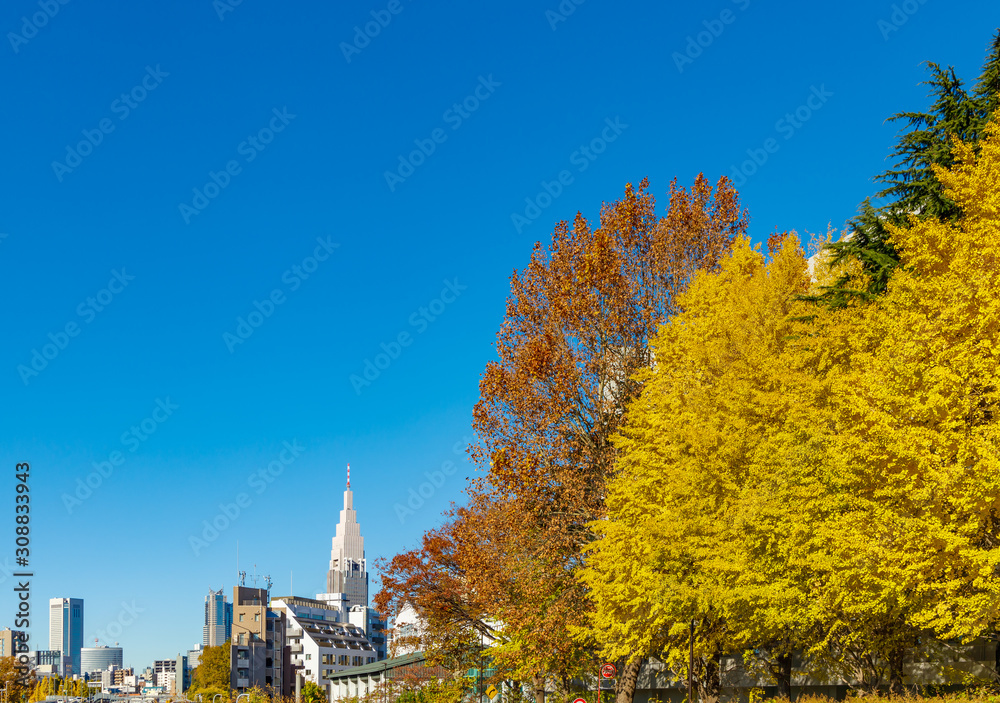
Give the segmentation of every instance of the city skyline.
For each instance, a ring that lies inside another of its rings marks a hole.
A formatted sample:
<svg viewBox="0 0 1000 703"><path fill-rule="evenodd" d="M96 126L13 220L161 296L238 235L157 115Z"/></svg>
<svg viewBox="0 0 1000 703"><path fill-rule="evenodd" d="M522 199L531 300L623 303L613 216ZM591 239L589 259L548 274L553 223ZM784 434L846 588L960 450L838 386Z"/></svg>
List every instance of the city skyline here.
<svg viewBox="0 0 1000 703"><path fill-rule="evenodd" d="M84 630L76 632L76 637L80 641L77 650L75 667L80 668L81 649L92 649L106 647L121 649L124 668L134 668L137 672L149 666L153 661L172 658L170 651L158 652L146 663L131 658L128 647L123 645L114 635L125 636L128 626L135 624L138 615L145 612L146 608L135 603L122 603L122 611L117 618L92 638L83 637L82 633L89 630L83 615L85 598L53 598L49 600L50 620L45 624L49 635L48 649L59 649L53 645L53 637L62 637L63 630L51 619L59 606L60 618L64 608L76 607L80 609L79 619L73 621L83 623ZM353 492L350 485L350 470L348 465L346 477L346 489L343 493L344 506L332 532L333 549L331 554L338 554L345 558L346 567L349 572L353 563L364 563L364 539L360 534L356 511L353 507ZM230 624L232 620L232 602L227 594L227 588L224 584L220 589L209 588L209 594L202 596L202 640L180 650L175 655L183 655L199 646L216 646L223 643L225 639L214 645L208 645L205 640L209 635L210 629L206 622L210 606L210 598L224 596ZM239 564L237 543L236 574L228 592L231 596L233 586L244 586L248 588L264 587L271 576L262 572L257 574L257 563L251 567L252 571L248 572ZM370 601L368 590L368 572L363 570L363 592L366 606ZM331 592L324 589L313 592L289 592L293 595L311 596ZM324 584L329 586L333 571L328 569ZM294 584L294 574L289 573L289 590ZM272 584L271 593L279 593ZM0 579L5 575L0 570ZM36 646L31 649L44 649ZM33 636L30 641L37 642Z"/></svg>

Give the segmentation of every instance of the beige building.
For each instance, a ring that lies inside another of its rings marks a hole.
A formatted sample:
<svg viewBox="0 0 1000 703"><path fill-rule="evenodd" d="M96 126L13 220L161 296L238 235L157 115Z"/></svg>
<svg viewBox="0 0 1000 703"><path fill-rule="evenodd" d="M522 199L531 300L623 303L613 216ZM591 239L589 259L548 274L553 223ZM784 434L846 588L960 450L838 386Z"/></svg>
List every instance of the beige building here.
<svg viewBox="0 0 1000 703"><path fill-rule="evenodd" d="M9 628L4 628L0 633L0 657L16 656L18 652L17 642L23 639L25 635L24 631L12 630Z"/></svg>
<svg viewBox="0 0 1000 703"><path fill-rule="evenodd" d="M258 685L263 689L271 688L282 693L282 671L285 623L284 614L275 612L268 607L268 590L235 585L233 595L233 614L230 658L231 666L231 687L241 692Z"/></svg>

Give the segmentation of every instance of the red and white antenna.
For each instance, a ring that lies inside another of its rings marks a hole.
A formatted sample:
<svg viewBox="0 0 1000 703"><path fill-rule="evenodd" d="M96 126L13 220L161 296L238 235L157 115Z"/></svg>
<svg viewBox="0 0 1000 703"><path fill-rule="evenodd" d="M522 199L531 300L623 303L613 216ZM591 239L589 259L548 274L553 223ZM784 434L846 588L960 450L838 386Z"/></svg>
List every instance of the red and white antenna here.
<svg viewBox="0 0 1000 703"><path fill-rule="evenodd" d="M350 464L348 464L347 467L347 488L350 489Z"/></svg>

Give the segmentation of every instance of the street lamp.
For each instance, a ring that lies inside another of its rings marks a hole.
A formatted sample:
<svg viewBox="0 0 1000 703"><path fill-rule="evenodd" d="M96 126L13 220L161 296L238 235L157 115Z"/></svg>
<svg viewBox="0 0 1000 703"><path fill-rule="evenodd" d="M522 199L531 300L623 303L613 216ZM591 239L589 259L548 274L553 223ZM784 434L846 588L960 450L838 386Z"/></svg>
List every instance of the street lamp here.
<svg viewBox="0 0 1000 703"><path fill-rule="evenodd" d="M212 699L212 703L215 703L215 699L223 694L214 694L213 698Z"/></svg>

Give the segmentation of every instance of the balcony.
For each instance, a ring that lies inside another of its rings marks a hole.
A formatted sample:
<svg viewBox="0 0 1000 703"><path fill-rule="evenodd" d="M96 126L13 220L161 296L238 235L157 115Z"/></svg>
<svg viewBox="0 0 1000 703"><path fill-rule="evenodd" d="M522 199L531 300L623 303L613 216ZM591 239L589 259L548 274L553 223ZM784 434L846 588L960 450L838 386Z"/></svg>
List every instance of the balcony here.
<svg viewBox="0 0 1000 703"><path fill-rule="evenodd" d="M241 689L249 687L250 683L249 678L244 678L242 679L238 678L236 683L236 687Z"/></svg>
<svg viewBox="0 0 1000 703"><path fill-rule="evenodd" d="M294 654L303 652L303 647L301 643L295 643L290 645L290 652Z"/></svg>
<svg viewBox="0 0 1000 703"><path fill-rule="evenodd" d="M296 627L288 627L286 630L287 637L302 637L303 633L303 629Z"/></svg>

